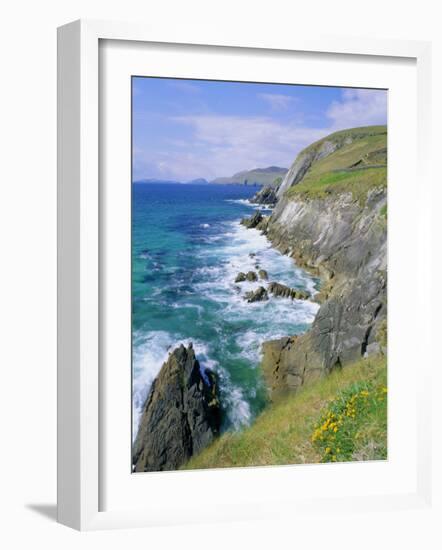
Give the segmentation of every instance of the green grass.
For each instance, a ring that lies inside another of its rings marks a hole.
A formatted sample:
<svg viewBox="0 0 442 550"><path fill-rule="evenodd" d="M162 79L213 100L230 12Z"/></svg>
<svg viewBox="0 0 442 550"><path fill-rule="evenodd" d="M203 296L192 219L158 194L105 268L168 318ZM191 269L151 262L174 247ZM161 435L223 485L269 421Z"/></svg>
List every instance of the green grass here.
<svg viewBox="0 0 442 550"><path fill-rule="evenodd" d="M369 190L376 187L385 187L387 183L387 131L385 126L374 126L376 127L359 128L338 132L319 141L307 148L304 153L320 147L324 141L337 141L340 147L333 153L315 162L300 183L290 188L287 192L288 198L295 198L301 196L307 198L323 198L329 195L347 192L352 192L353 198L363 204Z"/></svg>
<svg viewBox="0 0 442 550"><path fill-rule="evenodd" d="M386 186L386 167L374 167L372 168L356 169L344 171L335 171L321 174L303 179L299 184L289 189L288 194L289 198L299 197L314 198L324 198L328 196L347 192L351 192L354 199L363 204L369 190L377 187L380 188Z"/></svg>
<svg viewBox="0 0 442 550"><path fill-rule="evenodd" d="M350 396L359 388L371 388L386 387L386 361L384 356L372 359L364 359L324 377L268 406L250 427L239 432L229 432L222 435L215 442L186 464L182 469L216 468L246 466L277 465L303 463L318 463L324 461L325 448L314 441L313 434L324 417L337 402ZM385 458L387 437L386 408L386 399L383 399L376 411L366 409L356 418L349 418L346 428L352 438L351 453L345 446L346 454L335 455L337 460L349 460Z"/></svg>
<svg viewBox="0 0 442 550"><path fill-rule="evenodd" d="M213 180L213 183L230 184L234 183L243 184L246 180L251 185L255 183L267 186L268 185L273 186L275 183L275 179L281 178L281 182L287 171L285 168L272 169L259 169L247 170L239 172L230 177L220 177Z"/></svg>
<svg viewBox="0 0 442 550"><path fill-rule="evenodd" d="M312 441L321 455L321 462L338 462L358 460L387 459L387 441L385 435L385 428L387 424L387 389L384 383L375 384L371 381L359 381L340 392L336 399L331 403L323 413L312 434Z"/></svg>

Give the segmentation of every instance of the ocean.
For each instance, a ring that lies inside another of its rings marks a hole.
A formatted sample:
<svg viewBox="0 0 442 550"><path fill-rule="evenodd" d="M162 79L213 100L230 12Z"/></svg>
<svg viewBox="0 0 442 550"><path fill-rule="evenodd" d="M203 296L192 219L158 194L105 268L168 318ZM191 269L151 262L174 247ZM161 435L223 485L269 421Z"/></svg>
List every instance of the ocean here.
<svg viewBox="0 0 442 550"><path fill-rule="evenodd" d="M136 434L142 408L151 385L168 355L179 344L192 342L202 369L212 369L217 373L223 417L223 430L236 429L249 425L266 404L266 390L259 367L261 343L266 340L305 332L313 320L319 306L312 302L270 297L269 301L249 303L242 297L246 291L266 285L266 281L233 283L238 271L266 269L270 280L313 292L319 282L294 264L293 260L279 253L258 230L245 228L239 224L240 218L253 214L256 207L248 202L258 189L250 186L147 183L134 183L132 187L132 306L133 438Z"/></svg>

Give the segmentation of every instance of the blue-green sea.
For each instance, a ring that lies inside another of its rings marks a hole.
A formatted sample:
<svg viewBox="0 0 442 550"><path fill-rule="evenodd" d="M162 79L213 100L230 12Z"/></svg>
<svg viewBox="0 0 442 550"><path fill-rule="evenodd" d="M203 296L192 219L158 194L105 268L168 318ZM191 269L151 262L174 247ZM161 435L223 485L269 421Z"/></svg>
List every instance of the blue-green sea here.
<svg viewBox="0 0 442 550"><path fill-rule="evenodd" d="M266 269L269 274L269 281L277 281L293 287L314 291L317 281L295 265L292 259L279 253L258 230L245 228L239 224L241 218L254 213L255 206L247 202L258 190L251 186L148 183L134 183L132 187L132 318L133 348L133 435L136 435L141 410L151 385L168 355L178 344L192 342L202 369L213 369L218 374L223 418L223 429L238 429L250 423L266 404L266 392L259 366L261 343L266 340L304 332L313 320L319 306L312 302L270 297L269 301L249 303L243 298L245 291L268 284L264 281L235 284L234 279L239 271Z"/></svg>

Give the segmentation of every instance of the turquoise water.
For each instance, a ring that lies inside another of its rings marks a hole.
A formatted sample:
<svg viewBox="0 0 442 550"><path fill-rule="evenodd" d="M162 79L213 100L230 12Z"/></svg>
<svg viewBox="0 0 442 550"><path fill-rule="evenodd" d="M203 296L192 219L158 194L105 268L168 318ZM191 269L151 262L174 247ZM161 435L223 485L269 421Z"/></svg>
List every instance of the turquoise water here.
<svg viewBox="0 0 442 550"><path fill-rule="evenodd" d="M312 302L273 298L266 302L248 303L242 298L245 292L261 285L266 286L265 282L234 284L237 272L263 268L269 272L269 281L277 281L293 287L314 291L316 281L302 270L296 267L291 259L272 248L266 238L256 230L248 230L239 224L240 219L255 212L247 200L256 192L256 188L244 186L137 183L133 185L132 214L132 317L133 339L133 432L135 437L141 409L153 380L170 352L180 343L193 342L196 353L203 369L212 369L218 373L224 429L237 429L249 424L265 405L266 393L259 367L261 343L265 340L304 332L312 322L318 306Z"/></svg>

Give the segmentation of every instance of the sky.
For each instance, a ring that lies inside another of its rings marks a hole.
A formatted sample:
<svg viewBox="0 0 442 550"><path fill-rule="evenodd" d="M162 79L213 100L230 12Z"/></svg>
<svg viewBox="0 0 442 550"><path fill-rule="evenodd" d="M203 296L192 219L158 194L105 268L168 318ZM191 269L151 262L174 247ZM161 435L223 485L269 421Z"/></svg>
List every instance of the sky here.
<svg viewBox="0 0 442 550"><path fill-rule="evenodd" d="M311 86L172 79L147 77L132 77L133 181L152 178L179 181L187 181L198 178L212 179L222 176L230 176L239 171L275 165L288 168L304 147L334 131L352 127L387 123L387 91L379 90Z"/></svg>

